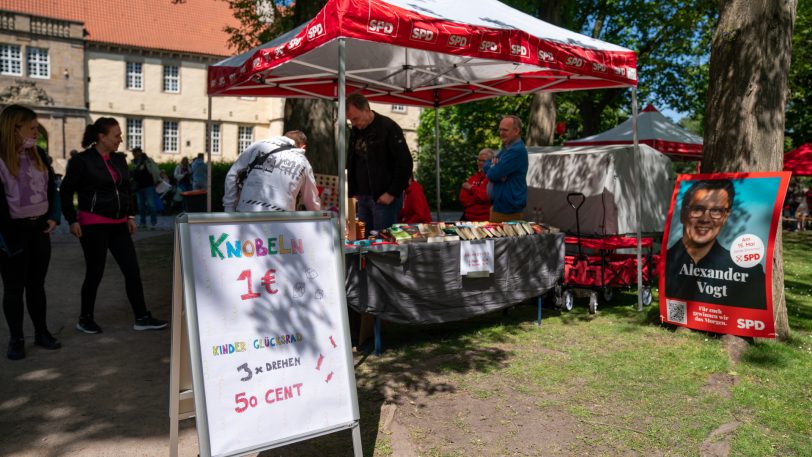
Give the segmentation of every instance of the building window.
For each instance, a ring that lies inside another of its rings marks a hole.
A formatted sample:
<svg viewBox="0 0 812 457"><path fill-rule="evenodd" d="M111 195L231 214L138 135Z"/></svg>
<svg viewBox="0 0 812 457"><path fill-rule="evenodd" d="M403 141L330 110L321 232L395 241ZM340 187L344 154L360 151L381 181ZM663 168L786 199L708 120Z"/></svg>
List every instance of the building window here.
<svg viewBox="0 0 812 457"><path fill-rule="evenodd" d="M247 148L253 143L253 127L248 127L240 126L238 130L238 155Z"/></svg>
<svg viewBox="0 0 812 457"><path fill-rule="evenodd" d="M164 92L175 93L180 93L180 88L179 67L167 65L163 67L163 88Z"/></svg>
<svg viewBox="0 0 812 457"><path fill-rule="evenodd" d="M178 121L163 121L163 152L168 153L175 154L179 152L178 147Z"/></svg>
<svg viewBox="0 0 812 457"><path fill-rule="evenodd" d="M391 111L394 113L406 113L407 109L405 105L398 104L395 104L391 105Z"/></svg>
<svg viewBox="0 0 812 457"><path fill-rule="evenodd" d="M211 126L211 133L207 137L208 142L207 145L207 151L210 144L211 155L221 155L221 124L212 123Z"/></svg>
<svg viewBox="0 0 812 457"><path fill-rule="evenodd" d="M128 118L126 122L126 131L127 149L131 150L137 147L143 147L143 123L142 119L132 119Z"/></svg>
<svg viewBox="0 0 812 457"><path fill-rule="evenodd" d="M21 50L20 46L12 45L0 45L0 74L7 75L22 76L22 65Z"/></svg>
<svg viewBox="0 0 812 457"><path fill-rule="evenodd" d="M40 48L28 47L27 50L27 66L28 76L34 78L49 78L50 76L49 54L47 49Z"/></svg>
<svg viewBox="0 0 812 457"><path fill-rule="evenodd" d="M143 90L143 82L142 63L132 62L126 62L126 88L133 90Z"/></svg>

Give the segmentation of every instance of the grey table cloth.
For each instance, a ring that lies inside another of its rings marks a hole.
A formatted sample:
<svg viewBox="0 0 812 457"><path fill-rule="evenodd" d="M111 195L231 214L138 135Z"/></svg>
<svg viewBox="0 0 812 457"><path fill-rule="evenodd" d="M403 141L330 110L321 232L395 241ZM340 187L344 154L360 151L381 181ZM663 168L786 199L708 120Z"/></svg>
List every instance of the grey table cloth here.
<svg viewBox="0 0 812 457"><path fill-rule="evenodd" d="M551 289L562 275L564 266L564 234L556 233L494 239L494 274L484 278L469 278L460 276L460 241L408 244L399 248L405 255L398 252L346 254L346 283L347 303L354 310L371 314L392 322L412 324L440 323L460 320L501 309L540 295ZM365 264L362 269L361 258Z"/></svg>

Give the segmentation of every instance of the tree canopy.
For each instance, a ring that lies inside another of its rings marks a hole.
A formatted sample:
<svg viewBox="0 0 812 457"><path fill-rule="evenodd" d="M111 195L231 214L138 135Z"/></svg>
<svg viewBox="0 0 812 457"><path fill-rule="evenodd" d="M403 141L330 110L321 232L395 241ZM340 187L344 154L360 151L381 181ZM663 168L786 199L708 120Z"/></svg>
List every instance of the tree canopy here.
<svg viewBox="0 0 812 457"><path fill-rule="evenodd" d="M708 65L711 35L718 16L712 0L669 0L665 1L633 0L504 0L505 3L534 16L593 37L638 51L638 86L640 107L649 101L689 113L703 112L707 90ZM442 201L444 208L458 208L457 195L460 183L475 170L474 156L483 147L499 147L496 126L499 120L497 114L491 117L478 115L492 106L501 106L501 114L513 113L528 122L531 96L522 96L444 108L440 110L440 143ZM560 144L566 139L582 137L608 129L625 120L630 114L630 92L626 90L597 90L555 94L555 122L563 133L555 135L553 143ZM435 207L434 110L425 110L421 118L421 126L418 132L420 148L417 178L425 186L430 204ZM450 126L450 122L461 122L465 126ZM490 137L470 132L489 132ZM546 121L534 118L533 122Z"/></svg>
<svg viewBox="0 0 812 457"><path fill-rule="evenodd" d="M812 41L812 0L798 0L797 11L792 43L792 58L789 76L790 93L787 107L786 126L786 133L791 147L796 147L806 143L812 142L812 49L810 45Z"/></svg>

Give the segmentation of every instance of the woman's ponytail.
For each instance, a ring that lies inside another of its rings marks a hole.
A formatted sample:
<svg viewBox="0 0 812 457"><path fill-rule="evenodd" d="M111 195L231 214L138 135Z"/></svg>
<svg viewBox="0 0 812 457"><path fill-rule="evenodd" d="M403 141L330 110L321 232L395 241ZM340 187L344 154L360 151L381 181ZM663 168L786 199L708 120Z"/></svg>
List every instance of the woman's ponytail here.
<svg viewBox="0 0 812 457"><path fill-rule="evenodd" d="M83 135L81 145L83 148L87 148L96 142L98 138L99 132L95 124L87 125Z"/></svg>
<svg viewBox="0 0 812 457"><path fill-rule="evenodd" d="M83 135L82 144L81 142L82 147L87 148L98 141L98 136L102 134L107 134L113 126L117 126L118 122L115 118L109 117L99 117L94 123L87 126Z"/></svg>

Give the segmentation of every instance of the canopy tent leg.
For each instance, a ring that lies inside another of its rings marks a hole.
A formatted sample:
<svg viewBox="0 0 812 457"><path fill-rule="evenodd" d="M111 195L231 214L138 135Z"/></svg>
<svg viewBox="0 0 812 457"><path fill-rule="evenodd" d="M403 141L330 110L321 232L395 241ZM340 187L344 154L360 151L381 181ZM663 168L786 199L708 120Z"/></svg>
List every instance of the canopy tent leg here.
<svg viewBox="0 0 812 457"><path fill-rule="evenodd" d="M212 213L212 158L211 147L212 111L212 97L208 96L208 102L206 132L207 137L206 141L207 157L207 212Z"/></svg>
<svg viewBox="0 0 812 457"><path fill-rule="evenodd" d="M345 38L339 38L338 43L338 92L338 130L336 150L338 155L337 159L339 182L339 187L338 191L339 199L339 238L341 246L343 247L346 239L346 219L347 215L346 194L346 114L345 110L346 104L346 70L345 66L346 50L346 42Z"/></svg>
<svg viewBox="0 0 812 457"><path fill-rule="evenodd" d="M539 295L537 298L537 325L540 327L542 324L542 313L543 295Z"/></svg>
<svg viewBox="0 0 812 457"><path fill-rule="evenodd" d="M434 125L435 135L435 149L436 171L436 220L441 221L440 211L441 213L441 199L440 176L440 162L439 151L440 147L439 128L439 108L435 105L435 121Z"/></svg>
<svg viewBox="0 0 812 457"><path fill-rule="evenodd" d="M642 283L642 244L641 239L642 233L642 185L641 156L638 138L638 111L636 87L632 87L632 123L634 152L636 160L634 161L636 165L635 174L636 191L637 237L637 311L642 311L643 307L642 292L643 288Z"/></svg>

